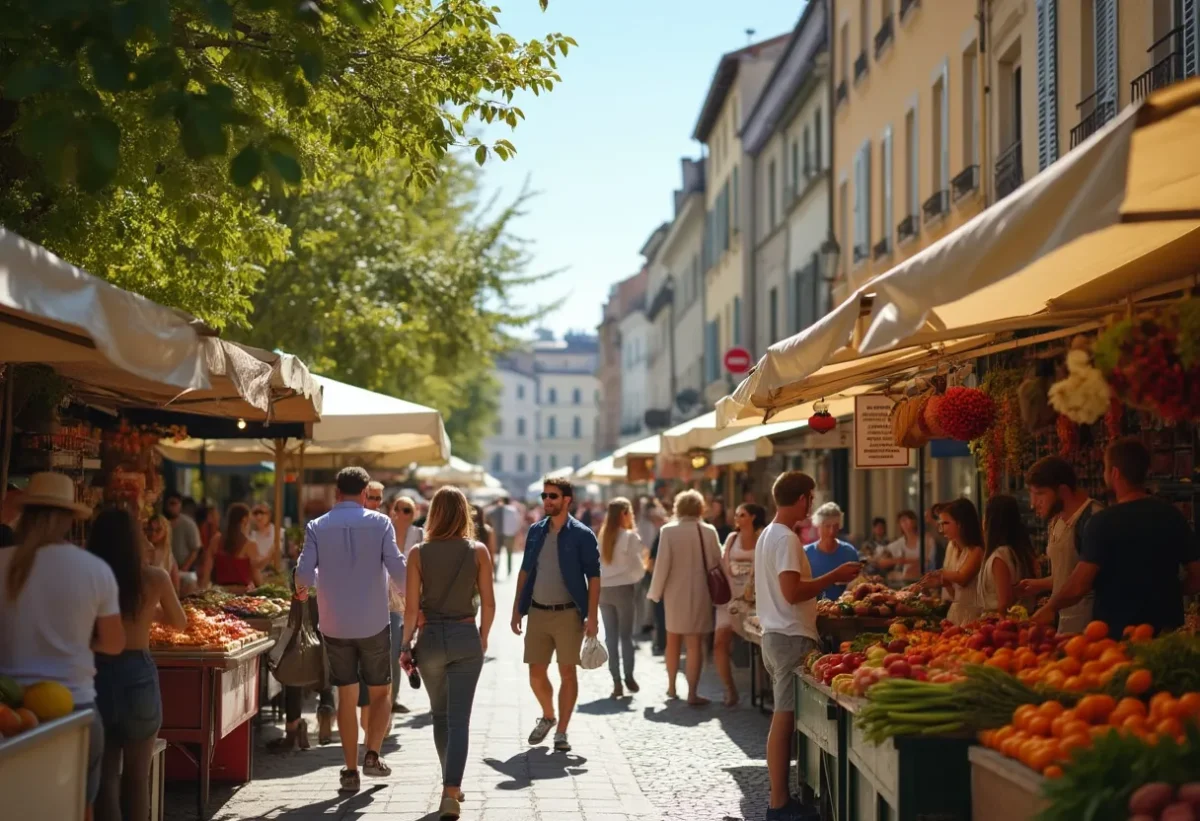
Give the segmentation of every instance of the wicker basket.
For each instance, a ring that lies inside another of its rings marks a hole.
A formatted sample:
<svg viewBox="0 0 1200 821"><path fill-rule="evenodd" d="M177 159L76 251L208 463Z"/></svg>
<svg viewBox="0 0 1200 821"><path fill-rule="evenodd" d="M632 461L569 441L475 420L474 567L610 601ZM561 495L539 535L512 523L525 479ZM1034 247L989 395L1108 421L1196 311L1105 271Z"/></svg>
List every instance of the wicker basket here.
<svg viewBox="0 0 1200 821"><path fill-rule="evenodd" d="M891 420L894 437L896 444L902 447L913 448L923 447L930 439L924 427L922 418L925 406L930 394L926 393L913 397L902 399L896 403L891 412Z"/></svg>

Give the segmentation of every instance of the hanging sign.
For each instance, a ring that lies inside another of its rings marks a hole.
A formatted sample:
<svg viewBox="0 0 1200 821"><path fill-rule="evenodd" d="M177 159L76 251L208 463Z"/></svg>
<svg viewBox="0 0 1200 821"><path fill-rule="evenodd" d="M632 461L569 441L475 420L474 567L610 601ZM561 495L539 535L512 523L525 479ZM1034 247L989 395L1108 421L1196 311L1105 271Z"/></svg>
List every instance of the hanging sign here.
<svg viewBox="0 0 1200 821"><path fill-rule="evenodd" d="M910 450L895 443L890 417L894 403L888 396L877 394L862 394L855 397L854 451L856 468L864 469L885 468L904 468L910 465Z"/></svg>

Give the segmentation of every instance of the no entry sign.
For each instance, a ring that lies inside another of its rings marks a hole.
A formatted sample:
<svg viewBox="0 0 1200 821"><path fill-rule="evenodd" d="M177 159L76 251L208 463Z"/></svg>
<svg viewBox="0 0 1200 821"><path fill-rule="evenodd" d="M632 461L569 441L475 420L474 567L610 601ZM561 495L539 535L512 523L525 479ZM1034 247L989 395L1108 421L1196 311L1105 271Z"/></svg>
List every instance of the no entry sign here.
<svg viewBox="0 0 1200 821"><path fill-rule="evenodd" d="M725 354L723 360L725 368L732 374L743 374L749 371L753 364L751 356L749 351L742 347L732 347Z"/></svg>

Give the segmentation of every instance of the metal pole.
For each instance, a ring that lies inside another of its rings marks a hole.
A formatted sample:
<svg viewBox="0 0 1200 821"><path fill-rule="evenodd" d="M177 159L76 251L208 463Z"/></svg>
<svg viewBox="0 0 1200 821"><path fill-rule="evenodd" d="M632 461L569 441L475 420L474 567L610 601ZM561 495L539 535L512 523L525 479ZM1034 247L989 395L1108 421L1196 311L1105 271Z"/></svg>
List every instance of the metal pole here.
<svg viewBox="0 0 1200 821"><path fill-rule="evenodd" d="M918 501L919 551L920 573L924 574L927 560L926 551L926 468L925 447L921 446L918 450Z"/></svg>
<svg viewBox="0 0 1200 821"><path fill-rule="evenodd" d="M12 417L14 370L13 366L10 362L5 368L3 392L3 404L2 415L3 431L2 452L0 452L0 504L2 504L7 494L8 479L14 426Z"/></svg>
<svg viewBox="0 0 1200 821"><path fill-rule="evenodd" d="M305 516L305 508L303 499L305 484L305 455L306 441L301 441L299 450L298 465L297 490L298 523L302 529L306 525Z"/></svg>
<svg viewBox="0 0 1200 821"><path fill-rule="evenodd" d="M201 487L201 504L207 504L208 499L207 483L206 454L207 440L202 440L200 455L200 466L199 464Z"/></svg>
<svg viewBox="0 0 1200 821"><path fill-rule="evenodd" d="M282 553L281 549L282 537L283 495L285 476L285 454L286 438L275 439L274 529L272 559L277 569L282 568Z"/></svg>

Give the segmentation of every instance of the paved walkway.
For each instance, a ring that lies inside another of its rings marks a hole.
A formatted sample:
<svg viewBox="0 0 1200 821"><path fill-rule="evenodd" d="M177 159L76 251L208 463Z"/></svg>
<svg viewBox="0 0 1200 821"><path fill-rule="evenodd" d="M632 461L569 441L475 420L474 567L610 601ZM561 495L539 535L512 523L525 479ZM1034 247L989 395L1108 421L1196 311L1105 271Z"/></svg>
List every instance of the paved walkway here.
<svg viewBox="0 0 1200 821"><path fill-rule="evenodd" d="M700 710L665 700L666 676L662 660L651 655L648 641L638 648L637 674L642 693L618 702L610 699L611 681L606 671L580 671L581 702L569 730L574 752L556 755L548 746L530 749L525 741L540 711L528 687L520 641L504 623L512 601L513 585L501 582L497 591L500 612L474 707L470 756L463 786L468 799L463 808L463 821L762 821L768 785L764 757L768 719L749 706L743 673L743 705L730 711L716 703ZM384 753L394 772L389 780L363 779L363 791L351 798L337 795L341 750L337 744L284 756L269 755L260 745L280 732L268 723L259 731L255 781L236 790L215 785L209 816L216 821L268 818L295 821L365 818L369 821L435 821L440 793L440 778L425 693L403 686L402 701L414 711L398 718ZM195 818L193 791L186 785L168 785L167 821L190 821ZM709 666L701 692L717 700L721 691ZM315 718L309 714L310 732L315 744Z"/></svg>

